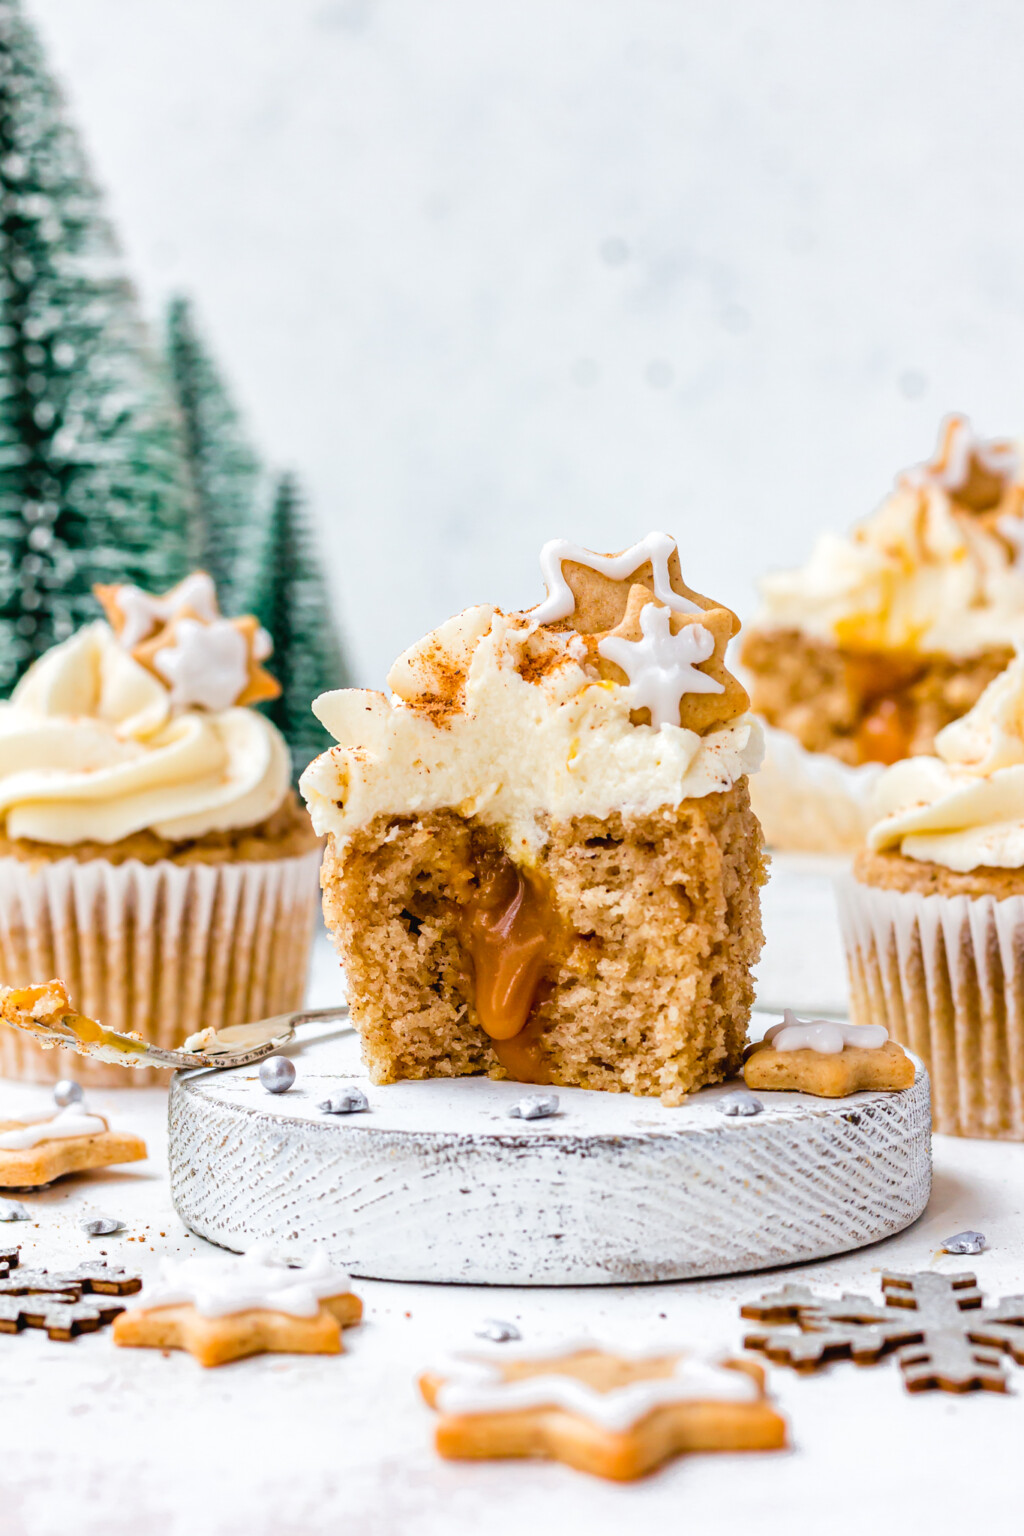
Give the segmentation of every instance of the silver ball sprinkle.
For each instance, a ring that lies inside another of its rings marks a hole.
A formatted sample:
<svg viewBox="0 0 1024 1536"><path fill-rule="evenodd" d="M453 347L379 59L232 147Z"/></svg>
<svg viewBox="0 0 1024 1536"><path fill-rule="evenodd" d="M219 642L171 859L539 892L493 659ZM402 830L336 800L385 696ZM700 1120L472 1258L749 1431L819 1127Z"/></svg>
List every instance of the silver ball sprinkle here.
<svg viewBox="0 0 1024 1536"><path fill-rule="evenodd" d="M31 1220L31 1212L19 1201L0 1200L0 1222L14 1222Z"/></svg>
<svg viewBox="0 0 1024 1536"><path fill-rule="evenodd" d="M558 1114L559 1100L556 1094L530 1095L520 1099L508 1109L508 1116L527 1120L544 1118Z"/></svg>
<svg viewBox="0 0 1024 1536"><path fill-rule="evenodd" d="M966 1230L944 1240L942 1250L948 1253L959 1255L973 1255L981 1253L987 1246L984 1234L976 1231Z"/></svg>
<svg viewBox="0 0 1024 1536"><path fill-rule="evenodd" d="M53 1098L58 1107L63 1108L83 1102L84 1094L82 1087L75 1080L63 1079L55 1083L53 1090Z"/></svg>
<svg viewBox="0 0 1024 1536"><path fill-rule="evenodd" d="M728 1116L753 1116L763 1112L764 1106L762 1102L750 1093L740 1090L728 1094L718 1100L717 1107L720 1112Z"/></svg>
<svg viewBox="0 0 1024 1536"><path fill-rule="evenodd" d="M522 1337L519 1329L513 1324L502 1320L492 1319L486 1319L479 1329L475 1330L475 1336L495 1343L518 1341Z"/></svg>
<svg viewBox="0 0 1024 1536"><path fill-rule="evenodd" d="M117 1217L101 1216L96 1218L88 1219L81 1222L81 1230L87 1235L92 1237L113 1235L125 1230L125 1223Z"/></svg>
<svg viewBox="0 0 1024 1536"><path fill-rule="evenodd" d="M292 1087L296 1078L296 1069L293 1062L286 1057L274 1056L265 1059L260 1065L259 1070L260 1082L266 1091L273 1094L282 1094Z"/></svg>
<svg viewBox="0 0 1024 1536"><path fill-rule="evenodd" d="M369 1104L366 1095L358 1088L348 1087L319 1103L319 1109L323 1114L342 1115L369 1111Z"/></svg>

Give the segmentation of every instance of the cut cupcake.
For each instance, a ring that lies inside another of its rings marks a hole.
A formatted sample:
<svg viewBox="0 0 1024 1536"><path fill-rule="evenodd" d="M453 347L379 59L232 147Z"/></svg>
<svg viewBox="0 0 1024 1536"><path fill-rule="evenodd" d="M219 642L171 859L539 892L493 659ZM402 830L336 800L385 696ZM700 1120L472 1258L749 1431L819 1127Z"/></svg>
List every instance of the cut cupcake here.
<svg viewBox="0 0 1024 1536"><path fill-rule="evenodd" d="M851 979L851 1016L855 1022L885 1025L892 1036L924 1058L931 1075L935 1128L953 1134L1024 1140L1024 655L1020 654L985 692L972 711L938 734L935 756L905 760L885 771L875 794L878 817L842 891L840 904Z"/></svg>
<svg viewBox="0 0 1024 1536"><path fill-rule="evenodd" d="M870 822L870 796L884 765L933 750L936 733L966 712L1009 661L1015 644L1024 639L1024 478L1015 444L975 438L967 418L951 415L943 424L935 458L901 475L888 499L847 538L824 534L805 567L764 578L762 610L747 634L742 654L754 706L768 724L766 762L754 790L754 802L771 847L840 852L858 847Z"/></svg>
<svg viewBox="0 0 1024 1536"><path fill-rule="evenodd" d="M440 627L399 659L388 676L392 696L352 689L322 695L313 707L339 744L312 763L300 782L317 830L329 838L322 878L325 914L344 964L353 1016L374 1081L471 1074L661 1096L668 1104L739 1069L752 999L751 969L762 947L758 890L765 877L760 830L750 807L746 775L758 764L762 743L743 690L724 666L724 647L739 625L733 614L684 585L674 540L653 534L621 555L605 556L556 540L541 552L548 599L532 611L504 613L489 606L471 608Z"/></svg>

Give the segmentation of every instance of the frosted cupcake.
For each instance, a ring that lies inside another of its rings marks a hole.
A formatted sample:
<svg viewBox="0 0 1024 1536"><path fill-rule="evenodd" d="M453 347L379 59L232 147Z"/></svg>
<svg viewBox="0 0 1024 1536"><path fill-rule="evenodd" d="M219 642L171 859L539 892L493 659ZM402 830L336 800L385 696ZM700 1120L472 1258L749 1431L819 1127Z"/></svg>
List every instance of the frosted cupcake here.
<svg viewBox="0 0 1024 1536"><path fill-rule="evenodd" d="M885 1023L893 1037L922 1056L930 1068L936 1129L954 1134L1024 1140L1024 654L1018 654L1008 669L988 687L974 708L936 737L936 756L904 760L884 772L874 795L879 817L839 896L850 970L853 1019L859 1023Z"/></svg>
<svg viewBox="0 0 1024 1536"><path fill-rule="evenodd" d="M937 732L966 712L1011 659L1014 645L1024 640L1024 483L1018 451L1010 442L978 440L963 416L944 421L935 458L901 475L890 497L848 537L824 534L804 567L768 576L762 583L763 605L741 652L754 706L768 725L766 762L751 792L769 844L782 849L834 852L853 851L861 844L870 821L870 796L885 765L933 750Z"/></svg>
<svg viewBox="0 0 1024 1536"><path fill-rule="evenodd" d="M161 598L124 586L98 590L110 622L93 623L34 663L0 711L0 983L19 986L60 975L84 1011L116 1030L131 1030L170 1048L205 1026L218 1028L297 1007L302 1001L315 909L319 844L290 787L289 750L276 728L250 705L278 691L263 665L270 643L253 618L222 619L211 579L199 572ZM11 1031L0 1032L0 1073L42 1082L60 1076L67 1065ZM83 1081L98 1084L165 1080L163 1076L82 1061L75 1069Z"/></svg>

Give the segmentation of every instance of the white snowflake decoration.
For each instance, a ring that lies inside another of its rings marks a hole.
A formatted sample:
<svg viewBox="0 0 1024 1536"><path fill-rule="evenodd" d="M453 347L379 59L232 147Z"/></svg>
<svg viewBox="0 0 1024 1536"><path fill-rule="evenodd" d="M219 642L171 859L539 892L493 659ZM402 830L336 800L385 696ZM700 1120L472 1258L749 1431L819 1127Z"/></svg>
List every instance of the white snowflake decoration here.
<svg viewBox="0 0 1024 1536"><path fill-rule="evenodd" d="M118 638L121 647L129 651L148 637L162 624L172 622L188 608L206 623L211 623L220 616L213 579L205 572L198 571L191 574L163 596L150 594L135 586L123 585L116 590L116 603L124 622Z"/></svg>
<svg viewBox="0 0 1024 1536"><path fill-rule="evenodd" d="M562 561L570 561L587 567L614 580L625 580L647 561L651 562L655 596L672 610L695 615L701 611L698 605L672 588L668 562L677 547L674 539L663 533L654 532L618 555L606 556L595 553L576 543L559 539L548 541L541 550L540 559L542 574L548 594L544 602L534 609L532 616L537 624L548 624L570 616L575 611L576 599L562 572Z"/></svg>
<svg viewBox="0 0 1024 1536"><path fill-rule="evenodd" d="M249 648L246 638L230 620L221 619L205 624L193 619L178 619L168 645L155 652L153 666L170 685L172 703L183 708L196 705L215 711L224 710L232 706L246 687L249 677Z"/></svg>
<svg viewBox="0 0 1024 1536"><path fill-rule="evenodd" d="M705 627L698 624L688 625L675 634L671 632L669 610L648 602L641 610L639 618L642 638L635 642L616 635L606 636L598 645L599 655L622 668L629 678L629 694L632 708L648 708L655 728L667 724L679 725L680 699L688 693L723 693L725 685L697 668L697 664L708 660L714 653L715 639Z"/></svg>

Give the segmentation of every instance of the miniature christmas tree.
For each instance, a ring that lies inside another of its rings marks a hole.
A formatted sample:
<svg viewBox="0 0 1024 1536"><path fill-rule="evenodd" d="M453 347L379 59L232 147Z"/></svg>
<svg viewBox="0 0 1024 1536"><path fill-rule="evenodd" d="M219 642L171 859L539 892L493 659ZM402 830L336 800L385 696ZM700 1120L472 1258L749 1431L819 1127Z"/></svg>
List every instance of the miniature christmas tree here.
<svg viewBox="0 0 1024 1536"><path fill-rule="evenodd" d="M179 297L169 307L167 321L167 354L172 381L184 424L186 450L195 494L195 509L190 552L193 563L214 577L224 611L236 612L246 580L246 560L251 542L249 534L256 520L263 474L261 464L246 439L238 413L197 330L189 301Z"/></svg>
<svg viewBox="0 0 1024 1536"><path fill-rule="evenodd" d="M256 577L247 605L271 634L275 651L268 665L283 686L281 696L263 707L290 744L296 778L313 757L334 743L310 710L310 701L323 690L347 686L349 674L309 524L294 477L286 474L279 480L269 518Z"/></svg>
<svg viewBox="0 0 1024 1536"><path fill-rule="evenodd" d="M29 661L98 613L91 595L92 583L133 581L159 591L180 578L187 568L188 485L176 412L156 361L147 350L133 294L120 269L114 241L73 129L19 0L0 0L0 470L0 693L6 693Z"/></svg>

